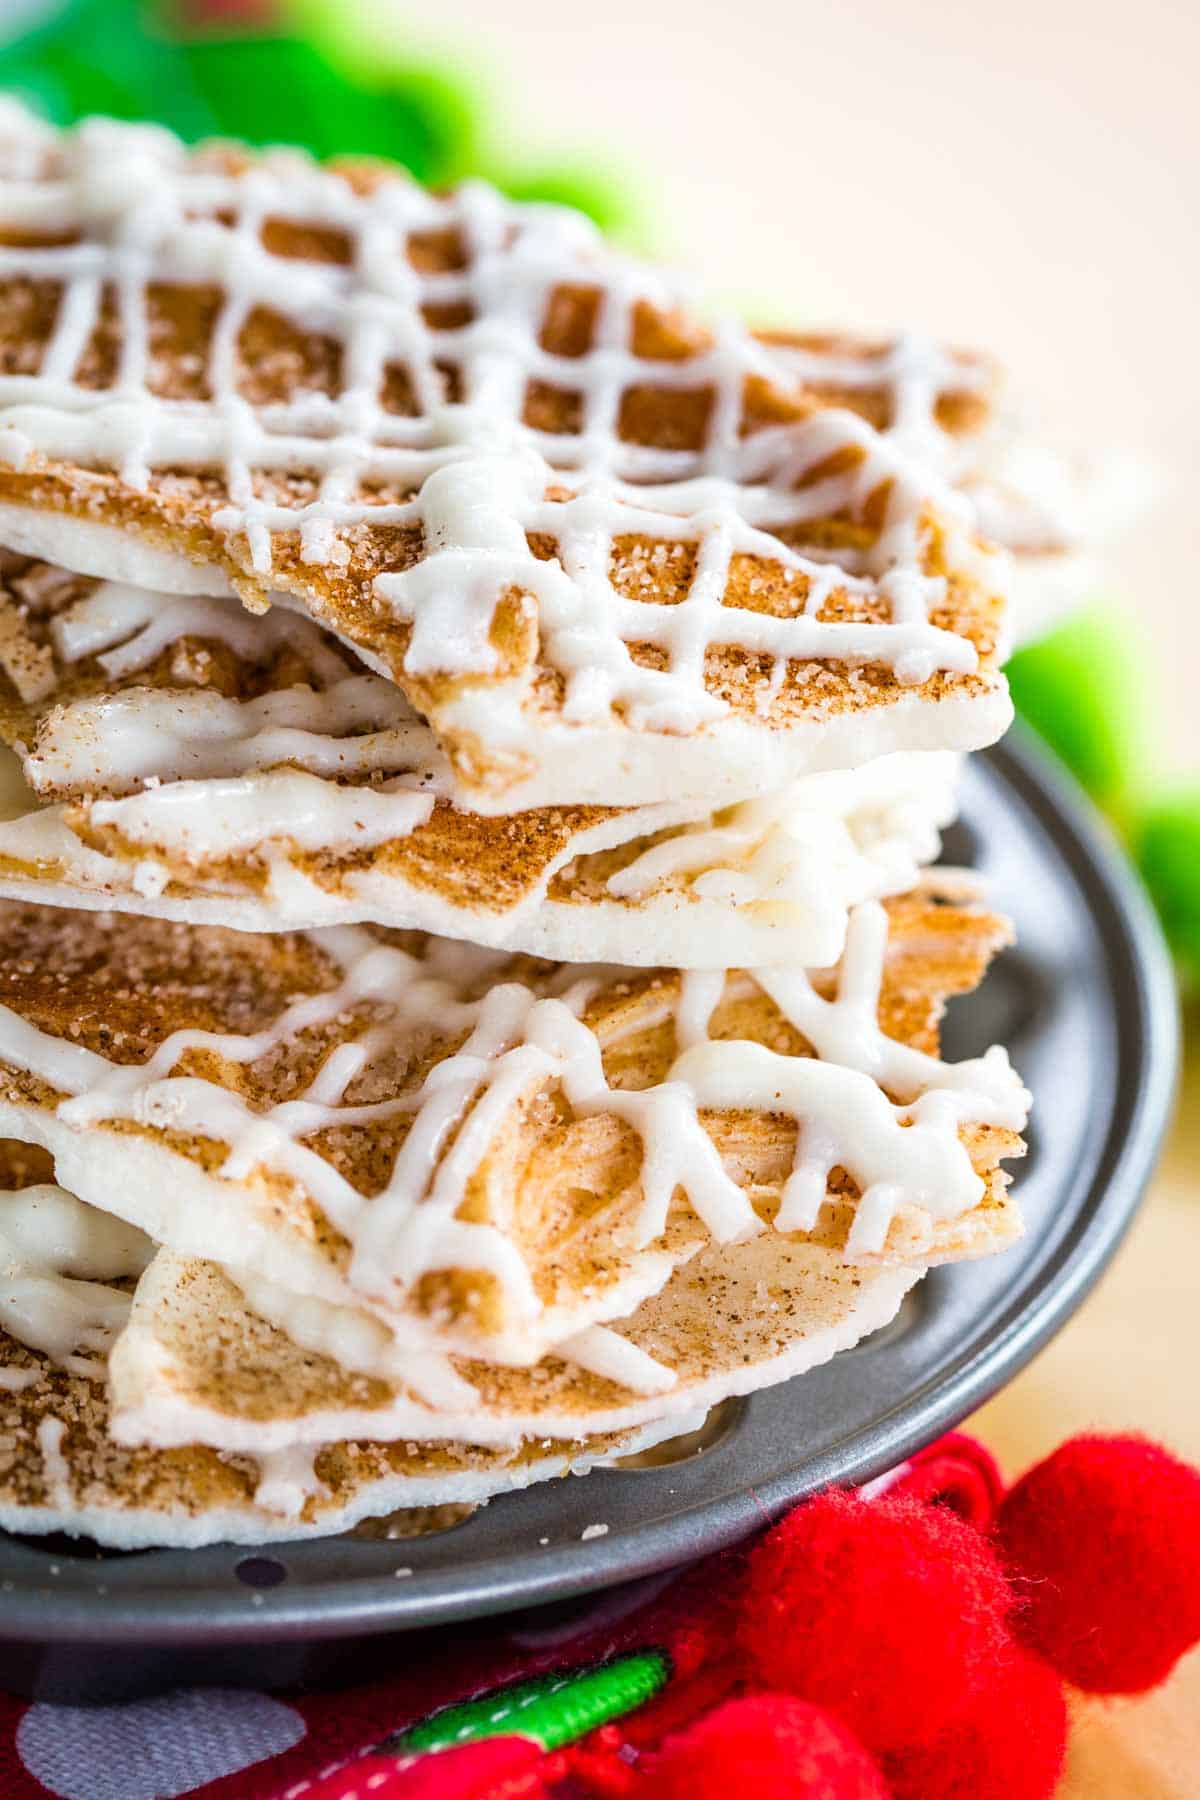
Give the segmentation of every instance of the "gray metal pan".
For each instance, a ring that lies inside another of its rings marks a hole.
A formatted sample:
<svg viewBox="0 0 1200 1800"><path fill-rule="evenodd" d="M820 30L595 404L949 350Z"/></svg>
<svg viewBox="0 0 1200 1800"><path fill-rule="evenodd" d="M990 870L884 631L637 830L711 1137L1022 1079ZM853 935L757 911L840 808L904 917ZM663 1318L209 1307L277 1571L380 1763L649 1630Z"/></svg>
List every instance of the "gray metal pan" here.
<svg viewBox="0 0 1200 1800"><path fill-rule="evenodd" d="M1005 1256L931 1273L886 1332L798 1381L726 1410L702 1452L664 1468L596 1472L500 1499L446 1532L401 1542L348 1537L245 1554L235 1548L108 1555L69 1540L0 1539L0 1687L93 1701L204 1679L276 1687L350 1673L370 1640L378 1669L378 1635L566 1600L668 1568L737 1540L802 1496L828 1483L865 1480L904 1459L1008 1382L1077 1308L1117 1246L1151 1173L1171 1107L1178 1051L1174 982L1155 920L1118 854L1075 793L1034 753L1011 742L970 762L962 822L948 837L946 860L971 864L987 879L990 899L1016 920L1020 947L1003 956L978 995L954 1004L948 1023L949 1053L963 1056L996 1039L1005 1042L1036 1096L1029 1157L1017 1176L1028 1236Z"/></svg>

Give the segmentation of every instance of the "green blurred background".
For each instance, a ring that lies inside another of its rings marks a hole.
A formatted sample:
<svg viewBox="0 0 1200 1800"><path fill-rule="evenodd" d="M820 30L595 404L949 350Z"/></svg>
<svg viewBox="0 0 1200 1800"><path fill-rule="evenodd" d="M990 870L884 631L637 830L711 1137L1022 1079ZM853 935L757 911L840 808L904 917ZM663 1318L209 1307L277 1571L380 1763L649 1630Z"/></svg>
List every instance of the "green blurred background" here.
<svg viewBox="0 0 1200 1800"><path fill-rule="evenodd" d="M322 158L350 152L398 161L423 183L441 187L468 174L484 176L517 197L550 199L581 207L607 230L630 234L636 217L633 190L589 155L565 153L550 166L526 163L505 141L508 135L482 49L476 68L464 67L464 58L417 53L402 29L380 29L378 9L367 0L20 0L0 9L0 81L61 124L91 112L163 122L190 141L214 135L236 137L255 144L298 143Z"/></svg>

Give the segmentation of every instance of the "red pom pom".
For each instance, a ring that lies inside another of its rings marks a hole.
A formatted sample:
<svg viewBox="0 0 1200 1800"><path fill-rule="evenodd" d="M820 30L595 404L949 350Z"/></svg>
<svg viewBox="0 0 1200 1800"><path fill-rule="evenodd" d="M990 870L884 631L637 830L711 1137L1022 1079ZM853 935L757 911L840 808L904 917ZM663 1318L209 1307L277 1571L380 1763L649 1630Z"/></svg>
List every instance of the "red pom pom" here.
<svg viewBox="0 0 1200 1800"><path fill-rule="evenodd" d="M1071 1440L1024 1476L1003 1501L997 1525L998 1546L1013 1575L1020 1604L1012 1627L1075 1685L1099 1693L1136 1693L1162 1682L1180 1656L1200 1638L1200 1474L1159 1447L1141 1438L1085 1436Z"/></svg>
<svg viewBox="0 0 1200 1800"><path fill-rule="evenodd" d="M560 1752L569 1793L586 1795L588 1800L624 1800L636 1790L639 1779L620 1729L613 1726L600 1728L581 1741Z"/></svg>
<svg viewBox="0 0 1200 1800"><path fill-rule="evenodd" d="M936 1502L956 1512L966 1522L981 1530L991 1530L1005 1486L997 1461L975 1438L960 1432L950 1432L915 1454L890 1481L887 1492L928 1503Z"/></svg>
<svg viewBox="0 0 1200 1800"><path fill-rule="evenodd" d="M768 1534L751 1555L743 1594L740 1639L760 1682L827 1706L877 1753L931 1739L962 1712L1012 1641L1005 1626L1012 1593L988 1542L951 1512L898 1497L872 1501L836 1491L804 1504Z"/></svg>
<svg viewBox="0 0 1200 1800"><path fill-rule="evenodd" d="M647 1759L645 1773L635 1792L646 1800L730 1800L731 1794L743 1793L757 1800L805 1800L887 1800L888 1791L875 1761L847 1730L820 1708L788 1695L765 1694L727 1702L684 1731L667 1739L659 1754Z"/></svg>
<svg viewBox="0 0 1200 1800"><path fill-rule="evenodd" d="M1027 1652L1018 1650L995 1670L987 1686L962 1716L936 1740L885 1759L885 1768L895 1800L1049 1800L1057 1788L1065 1755L1067 1715L1060 1679L1050 1666Z"/></svg>
<svg viewBox="0 0 1200 1800"><path fill-rule="evenodd" d="M546 1800L549 1783L557 1780L562 1771L562 1758L547 1755L540 1745L518 1736L503 1736L436 1751L415 1757L375 1754L355 1760L311 1787L311 1800L361 1800L368 1792L373 1800Z"/></svg>

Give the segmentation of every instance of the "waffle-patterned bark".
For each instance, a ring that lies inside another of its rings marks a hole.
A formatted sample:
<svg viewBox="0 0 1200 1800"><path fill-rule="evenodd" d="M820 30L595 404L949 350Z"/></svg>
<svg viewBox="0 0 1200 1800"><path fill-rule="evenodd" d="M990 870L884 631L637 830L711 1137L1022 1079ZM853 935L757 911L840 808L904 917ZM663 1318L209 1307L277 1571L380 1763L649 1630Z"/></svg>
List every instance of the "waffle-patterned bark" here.
<svg viewBox="0 0 1200 1800"><path fill-rule="evenodd" d="M620 803L763 788L807 767L852 763L895 747L972 747L999 734L1009 714L996 660L1000 575L949 490L857 414L780 375L776 354L739 328L700 325L665 277L613 256L581 219L554 209L514 207L478 185L438 198L376 166L320 169L294 155L184 149L162 133L96 122L60 138L9 112L0 154L0 532L81 568L124 555L130 535L175 558L186 584L202 564L257 606L282 590L394 679L432 723L476 806L599 800Z"/></svg>

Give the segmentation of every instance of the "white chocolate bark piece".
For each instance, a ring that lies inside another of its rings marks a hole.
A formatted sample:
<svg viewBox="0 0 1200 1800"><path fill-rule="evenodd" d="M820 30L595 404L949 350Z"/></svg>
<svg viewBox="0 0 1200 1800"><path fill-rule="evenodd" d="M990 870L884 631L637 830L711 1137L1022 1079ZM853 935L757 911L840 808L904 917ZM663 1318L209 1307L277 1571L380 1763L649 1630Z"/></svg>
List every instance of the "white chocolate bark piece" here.
<svg viewBox="0 0 1200 1800"><path fill-rule="evenodd" d="M9 552L0 571L0 658L10 691L0 691L0 733L16 748L22 773L0 818L0 893L259 931L367 922L421 930L557 959L690 967L715 962L827 964L839 955L851 906L909 888L938 851L938 830L953 817L956 760L949 752L900 754L854 769L806 777L777 794L701 815L682 806L539 808L502 818L474 813L455 803L452 777L431 733L398 692L308 619L277 609L257 619L233 600L172 595L85 579Z"/></svg>
<svg viewBox="0 0 1200 1800"><path fill-rule="evenodd" d="M237 1265L284 1290L374 1311L405 1346L420 1352L426 1398L453 1384L449 1352L527 1364L588 1326L627 1315L703 1247L779 1232L844 1248L852 1258L918 1265L989 1250L1018 1228L998 1162L1017 1151L1028 1098L1000 1049L958 1065L937 1056L937 1022L946 997L973 987L1008 928L944 883L857 911L837 970L646 972L524 963L438 939L408 941L358 928L262 936L6 903L0 952L0 1131L49 1149L64 1187L114 1211L178 1253Z"/></svg>
<svg viewBox="0 0 1200 1800"><path fill-rule="evenodd" d="M553 208L515 206L476 183L439 197L377 167L321 169L290 152L251 156L228 146L189 152L167 134L98 120L58 136L9 107L0 134L0 283L8 371L0 375L0 499L26 548L70 561L63 518L94 569L105 527L146 541L169 583L181 557L259 606L283 592L394 679L429 720L473 806L503 813L527 805L740 799L814 770L855 765L895 749L976 748L1002 732L1010 712L997 662L1005 569L976 536L969 511L940 478L852 411L781 378L775 353L736 324L708 328L688 315L681 286L610 251L583 219Z"/></svg>

